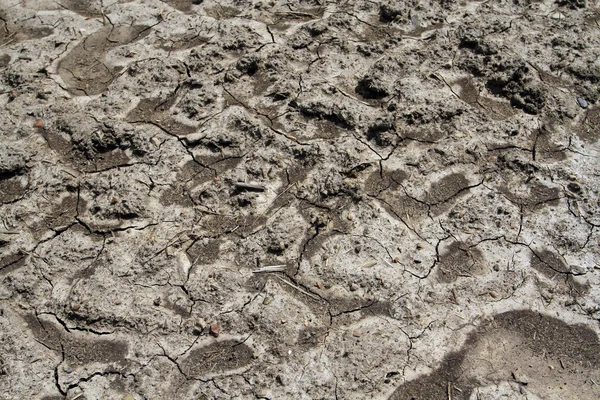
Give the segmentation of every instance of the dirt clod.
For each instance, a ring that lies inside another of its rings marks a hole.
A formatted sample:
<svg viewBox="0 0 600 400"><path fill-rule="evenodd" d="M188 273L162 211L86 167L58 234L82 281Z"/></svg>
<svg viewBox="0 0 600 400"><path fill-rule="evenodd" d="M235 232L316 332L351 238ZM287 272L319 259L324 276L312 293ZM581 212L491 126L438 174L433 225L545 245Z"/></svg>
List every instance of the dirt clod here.
<svg viewBox="0 0 600 400"><path fill-rule="evenodd" d="M209 330L210 335L216 338L217 337L219 337L221 329L219 324L215 323L213 324L211 324Z"/></svg>

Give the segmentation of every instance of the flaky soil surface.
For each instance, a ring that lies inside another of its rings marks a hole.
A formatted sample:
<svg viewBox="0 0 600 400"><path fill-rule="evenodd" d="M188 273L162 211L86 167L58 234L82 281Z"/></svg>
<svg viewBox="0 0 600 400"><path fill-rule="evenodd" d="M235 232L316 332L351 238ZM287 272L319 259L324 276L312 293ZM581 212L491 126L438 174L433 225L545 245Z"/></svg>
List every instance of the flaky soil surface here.
<svg viewBox="0 0 600 400"><path fill-rule="evenodd" d="M80 0L0 0L0 399L600 399L600 201L600 3L596 0L402 1Z"/></svg>

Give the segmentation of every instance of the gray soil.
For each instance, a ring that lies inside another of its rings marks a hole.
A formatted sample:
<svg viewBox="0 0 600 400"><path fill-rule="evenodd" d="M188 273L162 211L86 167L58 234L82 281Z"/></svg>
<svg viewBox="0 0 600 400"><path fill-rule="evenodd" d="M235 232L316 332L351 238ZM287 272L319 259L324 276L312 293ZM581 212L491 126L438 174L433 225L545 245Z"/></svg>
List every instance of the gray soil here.
<svg viewBox="0 0 600 400"><path fill-rule="evenodd" d="M600 0L397 1L85 0L0 0L0 399L395 399L599 399L600 393Z"/></svg>

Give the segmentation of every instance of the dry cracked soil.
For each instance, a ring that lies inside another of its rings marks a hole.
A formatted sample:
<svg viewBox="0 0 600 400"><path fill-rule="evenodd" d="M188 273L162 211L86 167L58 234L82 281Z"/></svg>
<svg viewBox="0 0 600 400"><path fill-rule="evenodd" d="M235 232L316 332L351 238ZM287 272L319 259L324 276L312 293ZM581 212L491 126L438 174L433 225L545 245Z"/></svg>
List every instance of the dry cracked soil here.
<svg viewBox="0 0 600 400"><path fill-rule="evenodd" d="M600 0L381 1L361 0L0 0L0 399L393 399L582 399L600 399Z"/></svg>

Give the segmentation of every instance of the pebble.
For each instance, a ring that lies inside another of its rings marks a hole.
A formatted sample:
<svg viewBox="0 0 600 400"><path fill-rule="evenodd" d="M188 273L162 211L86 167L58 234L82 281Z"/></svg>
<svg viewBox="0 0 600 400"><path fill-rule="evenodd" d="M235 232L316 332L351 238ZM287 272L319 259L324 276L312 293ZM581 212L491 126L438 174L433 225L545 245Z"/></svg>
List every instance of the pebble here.
<svg viewBox="0 0 600 400"><path fill-rule="evenodd" d="M355 219L355 215L354 214L350 212L351 213L348 213L347 218L350 222L351 221Z"/></svg>
<svg viewBox="0 0 600 400"><path fill-rule="evenodd" d="M587 101L583 98L579 97L578 99L577 97L577 101L580 107L585 109L589 106L588 105Z"/></svg>
<svg viewBox="0 0 600 400"><path fill-rule="evenodd" d="M34 125L34 127L38 128L43 127L44 123L44 121L40 119L36 120L36 121Z"/></svg>
<svg viewBox="0 0 600 400"><path fill-rule="evenodd" d="M272 298L270 297L265 297L263 301L263 305L268 305L272 302Z"/></svg>
<svg viewBox="0 0 600 400"><path fill-rule="evenodd" d="M521 371L516 370L512 372L512 374L516 382L526 385L530 382L530 379L525 375L520 372Z"/></svg>
<svg viewBox="0 0 600 400"><path fill-rule="evenodd" d="M280 386L287 386L288 382L288 378L284 375L278 375L277 374L276 381Z"/></svg>
<svg viewBox="0 0 600 400"><path fill-rule="evenodd" d="M212 324L211 324L209 332L211 336L215 337L215 338L219 336L220 334L220 326L216 323Z"/></svg>
<svg viewBox="0 0 600 400"><path fill-rule="evenodd" d="M355 283L352 283L350 286L350 290L353 292L358 290L359 289L359 285Z"/></svg>
<svg viewBox="0 0 600 400"><path fill-rule="evenodd" d="M354 330L353 332L353 336L356 337L360 337L361 335L361 334L358 330Z"/></svg>
<svg viewBox="0 0 600 400"><path fill-rule="evenodd" d="M132 394L128 394L124 396L122 400L134 400L134 398Z"/></svg>

